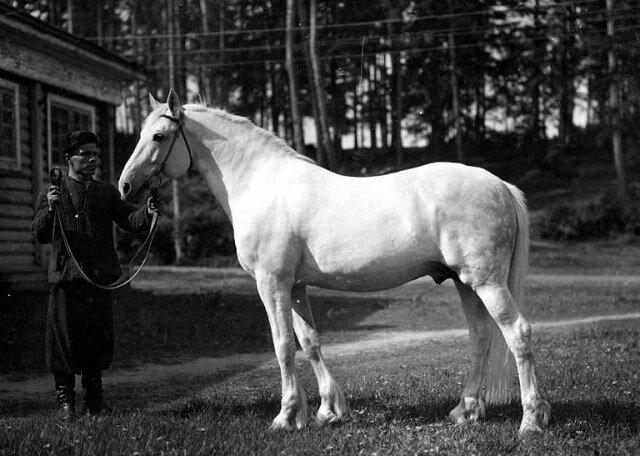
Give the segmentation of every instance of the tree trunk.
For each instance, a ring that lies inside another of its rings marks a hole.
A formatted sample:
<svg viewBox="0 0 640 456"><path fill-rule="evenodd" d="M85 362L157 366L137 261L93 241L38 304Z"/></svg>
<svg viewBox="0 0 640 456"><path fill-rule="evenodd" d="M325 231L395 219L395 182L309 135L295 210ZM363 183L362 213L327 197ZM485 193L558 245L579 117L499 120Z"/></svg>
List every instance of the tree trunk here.
<svg viewBox="0 0 640 456"><path fill-rule="evenodd" d="M102 3L96 3L95 8L96 16L95 14L96 22L95 20L96 28L96 41L99 46L103 46L103 28L102 7Z"/></svg>
<svg viewBox="0 0 640 456"><path fill-rule="evenodd" d="M331 105L333 110L333 118L334 128L333 137L334 153L337 165L341 162L342 152L342 130L340 126L344 124L345 116L345 111L344 98L336 80L338 72L336 65L335 59L330 60L330 69L331 79L330 86L332 101Z"/></svg>
<svg viewBox="0 0 640 456"><path fill-rule="evenodd" d="M280 133L280 128L279 121L280 113L279 106L277 102L277 82L278 84L277 71L279 71L276 64L269 64L268 66L269 68L267 76L271 87L271 96L269 100L270 109L271 113L271 120L272 122L271 131L277 135L281 134Z"/></svg>
<svg viewBox="0 0 640 456"><path fill-rule="evenodd" d="M362 142L359 135L358 122L359 117L358 112L359 97L358 96L358 83L355 81L353 89L352 107L353 115L353 127L354 147L354 151L359 151L362 144Z"/></svg>
<svg viewBox="0 0 640 456"><path fill-rule="evenodd" d="M333 148L332 140L330 135L327 109L326 104L326 94L324 87L317 51L317 7L316 0L310 0L310 31L309 44L311 65L313 73L313 78L319 118L321 130L318 135L327 159L327 169L336 169L335 158Z"/></svg>
<svg viewBox="0 0 640 456"><path fill-rule="evenodd" d="M200 75L200 90L208 103L212 102L211 81L209 75L209 71L206 64L201 64L199 69ZM200 0L201 28L204 35L202 39L204 43L208 44L209 38L208 36L210 32L208 2L207 0Z"/></svg>
<svg viewBox="0 0 640 456"><path fill-rule="evenodd" d="M625 198L626 194L626 181L624 159L622 148L622 137L620 127L620 109L618 105L618 94L616 60L614 49L615 37L613 13L613 0L606 0L607 15L607 34L610 40L611 46L608 52L608 67L610 76L609 101L611 113L612 141L613 154L617 177L618 185L618 193L621 198Z"/></svg>
<svg viewBox="0 0 640 456"><path fill-rule="evenodd" d="M172 235L175 253L175 264L180 264L183 258L183 254L181 242L180 223L180 212L179 189L177 180L173 178L172 183L173 222L173 231ZM175 62L174 58L175 50L174 25L174 5L171 0L167 0L166 5L166 22L168 38L168 56L169 88L174 88L176 83L175 78Z"/></svg>
<svg viewBox="0 0 640 456"><path fill-rule="evenodd" d="M461 126L461 120L459 102L457 68L455 45L455 38L453 32L453 20L450 19L449 34L448 38L449 46L450 68L450 76L452 95L452 106L453 110L455 134L456 152L457 161L463 164L465 159L463 145L463 134ZM447 0L448 11L450 18L452 17L452 0Z"/></svg>
<svg viewBox="0 0 640 456"><path fill-rule="evenodd" d="M184 47L184 37L182 31L182 16L180 9L180 2L172 2L174 6L174 30L176 47L175 45L175 72L176 76L174 89L177 93L182 103L186 103L190 101L187 97L186 78L186 66L183 53Z"/></svg>
<svg viewBox="0 0 640 456"><path fill-rule="evenodd" d="M368 72L368 95L369 99L368 108L368 114L370 141L371 156L375 157L377 150L377 103L376 88L377 84L376 77L376 66L375 55L371 57Z"/></svg>
<svg viewBox="0 0 640 456"><path fill-rule="evenodd" d="M570 10L569 16L564 18L564 31L562 40L561 63L561 79L562 83L560 107L560 116L559 135L562 144L566 146L570 144L573 128L573 100L574 96L573 79L573 74L569 68L573 65L571 57L573 53L572 26L571 27L572 17L572 10L570 5L566 7Z"/></svg>
<svg viewBox="0 0 640 456"><path fill-rule="evenodd" d="M540 68L542 64L543 55L542 42L541 40L535 40L534 48L533 73L533 80L531 97L532 99L532 137L536 139L541 139L540 104L541 99L540 90L540 83L542 75ZM536 31L540 30L539 9L539 0L535 0L534 13L534 30Z"/></svg>
<svg viewBox="0 0 640 456"><path fill-rule="evenodd" d="M388 114L387 105L388 107L387 99L388 89L387 66L387 58L386 54L382 54L380 58L381 60L381 64L378 68L378 78L379 82L378 99L378 122L380 125L380 133L382 151L386 157L389 151L388 134Z"/></svg>
<svg viewBox="0 0 640 456"><path fill-rule="evenodd" d="M294 31L295 13L294 0L287 0L286 15L286 43L285 58L289 84L289 91L290 109L293 133L293 140L294 146L300 153L304 153L304 142L302 130L302 120L299 109L298 98L297 73L294 61L293 38Z"/></svg>
<svg viewBox="0 0 640 456"><path fill-rule="evenodd" d="M74 32L73 10L73 1L71 0L67 0L66 2L67 18L67 25L66 29L69 34L73 34Z"/></svg>
<svg viewBox="0 0 640 456"><path fill-rule="evenodd" d="M225 69L224 65L218 66L218 68L214 77L214 86L213 90L216 105L222 108L227 108L228 95L226 81ZM220 32L218 38L217 48L219 52L217 54L217 62L223 65L226 61L226 53L224 52L226 47L225 30L225 2L219 2L217 12L218 31Z"/></svg>
<svg viewBox="0 0 640 456"><path fill-rule="evenodd" d="M107 4L107 15L103 17L106 22L104 30L105 36L109 37L113 37L115 35L114 30L114 13L113 15L114 8L114 4L113 0L109 0L106 4ZM114 50L116 42L114 39L107 39L103 44L106 48L112 51Z"/></svg>
<svg viewBox="0 0 640 456"><path fill-rule="evenodd" d="M322 129L318 104L318 95L317 97L312 62L310 39L304 44L306 70L308 81L309 99L312 111L312 115L314 122L316 137L315 156L313 157L319 166L327 166L325 161L326 155L321 133ZM304 1L297 2L298 14L299 18L306 18L308 15ZM307 22L299 21L300 27L306 26Z"/></svg>
<svg viewBox="0 0 640 456"><path fill-rule="evenodd" d="M398 54L394 52L391 56L391 65L392 77L391 92L392 114L392 143L396 159L396 166L400 168L404 165L404 151L402 141L402 66Z"/></svg>

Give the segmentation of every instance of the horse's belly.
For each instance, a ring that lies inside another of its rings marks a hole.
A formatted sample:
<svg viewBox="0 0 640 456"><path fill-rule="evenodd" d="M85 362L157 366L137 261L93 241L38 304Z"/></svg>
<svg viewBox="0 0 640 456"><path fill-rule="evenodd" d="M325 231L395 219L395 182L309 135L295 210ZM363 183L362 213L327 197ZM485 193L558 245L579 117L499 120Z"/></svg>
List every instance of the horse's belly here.
<svg viewBox="0 0 640 456"><path fill-rule="evenodd" d="M432 260L425 255L417 255L413 252L404 255L384 256L368 261L363 258L346 255L334 261L322 264L303 262L296 275L296 283L344 291L376 291L396 287L422 276L431 275L439 282L452 275L446 269L440 262Z"/></svg>

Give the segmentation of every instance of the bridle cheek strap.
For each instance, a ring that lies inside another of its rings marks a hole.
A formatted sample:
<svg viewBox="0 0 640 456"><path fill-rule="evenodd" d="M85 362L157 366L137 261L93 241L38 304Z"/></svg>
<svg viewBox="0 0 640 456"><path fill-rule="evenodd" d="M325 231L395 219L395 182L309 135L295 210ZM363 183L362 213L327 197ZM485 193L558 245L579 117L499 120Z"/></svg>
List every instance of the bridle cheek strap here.
<svg viewBox="0 0 640 456"><path fill-rule="evenodd" d="M168 119L176 123L177 125L172 138L169 150L163 161L158 169L152 176L159 178L158 182L159 182L158 186L162 184L162 179L160 175L164 169L172 152L176 141L182 132L182 137L188 152L189 158L189 165L187 169L190 169L193 163L193 158L191 149L184 130L184 109L180 107L179 115L177 118L167 114L163 114L159 116Z"/></svg>

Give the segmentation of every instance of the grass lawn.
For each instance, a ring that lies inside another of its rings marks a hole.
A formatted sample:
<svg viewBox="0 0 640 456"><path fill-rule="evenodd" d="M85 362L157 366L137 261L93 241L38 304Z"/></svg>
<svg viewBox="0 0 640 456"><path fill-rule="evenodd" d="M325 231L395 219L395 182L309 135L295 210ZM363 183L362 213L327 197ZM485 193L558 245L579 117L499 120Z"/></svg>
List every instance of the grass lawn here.
<svg viewBox="0 0 640 456"><path fill-rule="evenodd" d="M457 401L468 363L466 338L422 342L410 348L336 356L326 360L350 402L351 411L344 423L328 428L309 427L298 433L267 433L268 425L279 409L280 374L273 364L258 369L246 368L218 372L208 377L181 375L168 379L145 378L115 385L107 391L114 413L97 420L82 419L67 427L59 427L53 419L52 393L38 394L14 402L0 398L0 455L76 454L80 455L167 454L390 454L532 454L640 454L640 326L636 320L534 331L534 344L541 388L552 405L553 421L545 434L521 440L516 437L521 413L516 387L510 405L488 409L487 421L464 427L453 426L444 419ZM132 291L116 294L116 358L113 369L124 369L148 363L174 363L202 356L221 356L236 353L271 351L270 332L262 306L254 294L223 294L204 288L198 293ZM639 262L634 247L565 245L533 248L532 279L528 288L527 316L534 322L639 311L640 280L632 280ZM361 296L322 295L313 297L314 314L325 343L346 342L387 332L465 327L455 289L424 282L401 289ZM0 371L14 380L44 373L42 353L46 296L21 293L0 308ZM304 360L299 360L301 377L313 410L320 403L311 371ZM185 275L176 280L176 287L189 278Z"/></svg>
<svg viewBox="0 0 640 456"><path fill-rule="evenodd" d="M457 400L467 363L464 339L423 343L418 346L393 352L364 353L356 357L338 357L330 362L335 375L344 388L352 411L344 423L328 428L309 427L303 431L270 433L266 429L279 407L279 375L276 368L227 373L218 377L178 379L172 384L157 384L151 379L131 385L122 385L110 393L116 412L98 420L81 419L68 427L59 427L49 412L17 418L5 410L0 421L0 455L23 454L133 455L138 454L366 454L389 455L414 454L506 454L529 455L601 454L634 455L640 453L640 383L637 375L640 370L639 330L635 323L611 324L607 323L567 332L551 331L540 333L535 338L541 387L553 407L553 422L543 435L517 439L517 433L521 412L516 393L510 405L489 408L486 421L464 427L451 425L444 419ZM310 369L303 365L300 370L313 409L318 407L319 401Z"/></svg>

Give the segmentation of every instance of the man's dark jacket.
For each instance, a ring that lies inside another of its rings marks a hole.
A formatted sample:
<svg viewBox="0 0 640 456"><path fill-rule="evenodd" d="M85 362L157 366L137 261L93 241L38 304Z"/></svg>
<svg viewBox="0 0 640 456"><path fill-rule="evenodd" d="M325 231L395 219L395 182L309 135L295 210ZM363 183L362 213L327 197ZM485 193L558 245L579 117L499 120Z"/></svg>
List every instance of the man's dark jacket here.
<svg viewBox="0 0 640 456"><path fill-rule="evenodd" d="M68 176L63 176L61 183L59 204L57 210L61 217L73 254L90 278L100 284L107 284L116 280L122 273L114 245L112 221L127 231L143 231L149 228L151 219L145 206L137 208L123 201L115 187L107 183L93 180L86 186ZM49 283L65 282L82 278L80 273L69 257L56 226L56 233L53 239L51 265L49 269ZM48 211L47 190L39 195L39 206L31 228L40 244L51 243L54 215Z"/></svg>

